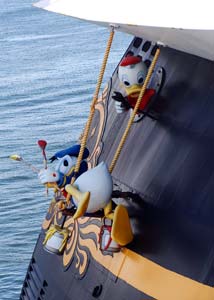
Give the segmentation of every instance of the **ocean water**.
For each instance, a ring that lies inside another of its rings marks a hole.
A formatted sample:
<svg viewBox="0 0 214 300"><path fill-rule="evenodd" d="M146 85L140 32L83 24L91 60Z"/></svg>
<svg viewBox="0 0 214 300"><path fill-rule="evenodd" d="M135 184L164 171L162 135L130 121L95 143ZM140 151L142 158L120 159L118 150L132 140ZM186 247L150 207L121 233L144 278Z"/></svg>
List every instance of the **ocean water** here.
<svg viewBox="0 0 214 300"><path fill-rule="evenodd" d="M0 188L1 192L0 203L0 300L14 300L18 299L27 267L47 209L51 196L46 197L44 187L40 184L36 174L19 162L12 161L8 157L12 154L20 154L23 159L39 168L43 167L42 153L37 144L38 139L45 139L47 143L47 156L51 157L56 151L63 149L75 143L82 131L88 115L90 102L92 98L109 33L107 29L67 17L43 11L32 6L33 0L0 0L0 111ZM130 36L123 34L117 33L113 45L104 81L107 81L131 40Z"/></svg>

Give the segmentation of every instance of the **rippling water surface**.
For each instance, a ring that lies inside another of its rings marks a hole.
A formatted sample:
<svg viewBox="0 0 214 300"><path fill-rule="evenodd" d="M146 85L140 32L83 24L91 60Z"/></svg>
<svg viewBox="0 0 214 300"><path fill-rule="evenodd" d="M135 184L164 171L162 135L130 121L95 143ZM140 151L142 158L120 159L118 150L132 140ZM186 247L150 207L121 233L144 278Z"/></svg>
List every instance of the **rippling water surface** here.
<svg viewBox="0 0 214 300"><path fill-rule="evenodd" d="M50 199L46 198L44 188L33 173L21 163L8 160L8 156L15 153L20 154L27 161L32 163L39 168L42 168L42 156L37 144L37 139L44 139L48 141L47 152L49 157L57 151L74 144L77 140L82 130L88 115L89 105L92 98L108 35L107 29L37 9L32 6L32 0L0 0L0 43L1 47L0 58L0 183L1 190L0 205L0 300L14 300L19 299L19 294L29 261ZM132 38L123 34L116 34L105 77L107 81L116 66L119 59Z"/></svg>

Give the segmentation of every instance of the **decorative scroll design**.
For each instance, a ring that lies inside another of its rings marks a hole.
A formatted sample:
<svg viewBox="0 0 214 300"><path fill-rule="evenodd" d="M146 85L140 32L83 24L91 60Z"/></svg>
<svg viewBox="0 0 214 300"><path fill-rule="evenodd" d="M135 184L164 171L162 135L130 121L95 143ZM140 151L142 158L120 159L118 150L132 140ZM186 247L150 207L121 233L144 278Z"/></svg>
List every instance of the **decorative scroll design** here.
<svg viewBox="0 0 214 300"><path fill-rule="evenodd" d="M57 207L56 205L56 201L54 200L52 200L49 206L45 220L43 222L42 227L45 231L46 230L50 227L51 224L59 225L60 226L62 224L64 217L61 212L56 212Z"/></svg>
<svg viewBox="0 0 214 300"><path fill-rule="evenodd" d="M95 117L96 121L92 123L92 127L94 125L90 133L89 141L90 145L90 156L88 159L88 167L89 169L94 167L97 163L99 157L101 153L103 146L102 138L106 124L107 116L107 108L109 95L111 87L111 80L110 83L106 85L106 86L103 91L101 97L99 98L95 107ZM62 215L58 213L54 217L55 211L55 205L56 201L52 200L49 207L45 220L43 221L42 228L46 231L50 226L54 219L55 219L54 223L58 225L61 219L62 219Z"/></svg>
<svg viewBox="0 0 214 300"><path fill-rule="evenodd" d="M68 217L64 225L70 232L70 236L67 242L66 247L64 251L63 258L63 265L65 270L69 268L72 263L75 270L75 275L80 278L84 276L88 268L90 260L91 250L98 251L98 240L100 229L101 224L101 220L97 218L84 217L74 221L72 217ZM64 217L61 212L55 213L55 203L52 201L50 204L46 218L43 223L43 229L47 230L52 223L59 226L62 224Z"/></svg>
<svg viewBox="0 0 214 300"><path fill-rule="evenodd" d="M80 278L84 276L88 268L90 260L90 251L87 244L90 244L97 251L98 239L98 235L101 224L100 220L93 218L84 217L74 221L71 217L65 222L65 227L69 229L71 233L71 235L67 243L63 256L63 264L66 270L73 262L76 271L76 275Z"/></svg>
<svg viewBox="0 0 214 300"><path fill-rule="evenodd" d="M50 226L53 220L55 212L55 207L56 201L53 199L50 203L46 216L45 220L43 221L42 228L45 230L47 230Z"/></svg>
<svg viewBox="0 0 214 300"><path fill-rule="evenodd" d="M100 230L101 222L100 218L92 218L84 217L74 221L72 217L67 217L64 227L68 228L70 231L70 235L63 254L63 265L66 271L72 264L76 277L82 278L85 274L89 266L91 253L95 252L99 254L98 243L98 238ZM111 87L111 81L105 88L95 107L95 114L94 121L92 125L92 129L90 133L89 140L90 157L88 159L88 167L92 168L96 166L103 147L103 143L102 140L106 124L108 109L107 110L109 94ZM61 212L56 212L56 201L51 201L47 214L42 226L44 230L48 229L52 223L59 226L62 224L64 217Z"/></svg>
<svg viewBox="0 0 214 300"><path fill-rule="evenodd" d="M102 138L106 124L107 116L107 110L108 98L111 86L111 82L110 84L107 84L100 98L99 98L95 107L95 121L92 126L94 125L91 130L89 138L90 149L90 156L88 159L88 167L91 168L95 167L97 164L98 159L101 153L103 146Z"/></svg>

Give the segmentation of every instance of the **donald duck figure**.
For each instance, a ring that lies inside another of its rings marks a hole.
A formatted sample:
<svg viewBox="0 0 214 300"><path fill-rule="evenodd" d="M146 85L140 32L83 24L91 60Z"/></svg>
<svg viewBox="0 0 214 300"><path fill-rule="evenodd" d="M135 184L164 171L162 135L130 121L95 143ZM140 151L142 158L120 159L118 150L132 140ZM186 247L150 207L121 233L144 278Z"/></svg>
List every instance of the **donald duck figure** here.
<svg viewBox="0 0 214 300"><path fill-rule="evenodd" d="M80 146L81 145L77 144L69 148L56 152L50 159L51 163L57 160L57 165L56 163L55 169L51 168L44 169L40 170L39 175L38 175L40 180L42 184L46 184L49 187L53 187L53 188L57 187L58 189L62 189L68 184L71 182L71 179L74 174L74 171L77 159L80 150ZM85 147L83 155L83 159L81 163L79 172L75 175L76 178L89 169L86 161L86 159L89 155L89 151Z"/></svg>

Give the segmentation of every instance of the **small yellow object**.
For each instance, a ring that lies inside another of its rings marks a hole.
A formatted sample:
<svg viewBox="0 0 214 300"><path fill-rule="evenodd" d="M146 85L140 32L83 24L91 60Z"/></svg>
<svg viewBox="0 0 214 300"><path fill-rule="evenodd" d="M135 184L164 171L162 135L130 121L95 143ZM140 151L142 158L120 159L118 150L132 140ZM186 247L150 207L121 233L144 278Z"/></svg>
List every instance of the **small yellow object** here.
<svg viewBox="0 0 214 300"><path fill-rule="evenodd" d="M84 193L79 191L75 186L71 185L66 185L66 187L65 188L68 193L74 197L75 197L76 200L78 200L78 205L77 210L73 217L73 219L76 219L83 216L86 212L89 203L90 197L90 192L84 192Z"/></svg>
<svg viewBox="0 0 214 300"><path fill-rule="evenodd" d="M13 160L19 161L23 160L22 159L19 155L15 154L12 155L11 154L9 158Z"/></svg>
<svg viewBox="0 0 214 300"><path fill-rule="evenodd" d="M109 201L109 202L104 209L104 215L107 217L112 211L112 201Z"/></svg>
<svg viewBox="0 0 214 300"><path fill-rule="evenodd" d="M49 182L45 184L46 188L56 188L56 184L54 181L53 183Z"/></svg>
<svg viewBox="0 0 214 300"><path fill-rule="evenodd" d="M133 235L129 218L127 210L123 205L118 205L115 210L113 218L112 230L111 235L112 239L119 244L119 245L124 246L131 242L133 239Z"/></svg>

